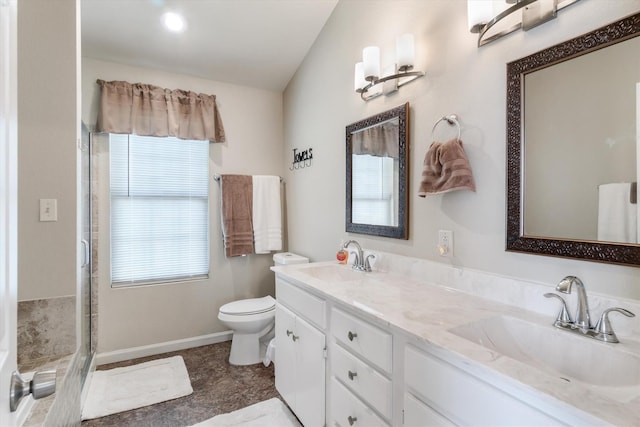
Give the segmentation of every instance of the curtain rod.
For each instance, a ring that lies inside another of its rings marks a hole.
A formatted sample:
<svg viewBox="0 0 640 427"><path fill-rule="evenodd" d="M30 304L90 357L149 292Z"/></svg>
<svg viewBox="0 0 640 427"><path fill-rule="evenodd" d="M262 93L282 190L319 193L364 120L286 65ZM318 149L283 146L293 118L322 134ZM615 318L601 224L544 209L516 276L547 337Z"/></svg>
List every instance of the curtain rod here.
<svg viewBox="0 0 640 427"><path fill-rule="evenodd" d="M213 174L215 175L213 176L214 180L219 182L221 178L221 175L217 174ZM283 182L283 178L279 176L278 176L280 180L280 182Z"/></svg>

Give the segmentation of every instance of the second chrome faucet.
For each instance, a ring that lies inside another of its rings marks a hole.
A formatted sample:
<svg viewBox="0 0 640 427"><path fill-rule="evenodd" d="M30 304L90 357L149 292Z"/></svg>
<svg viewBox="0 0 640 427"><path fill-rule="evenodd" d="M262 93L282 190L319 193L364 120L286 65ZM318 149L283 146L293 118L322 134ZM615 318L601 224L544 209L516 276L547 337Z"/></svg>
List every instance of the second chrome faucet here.
<svg viewBox="0 0 640 427"><path fill-rule="evenodd" d="M586 290L582 281L577 276L567 276L560 281L556 288L558 292L570 294L574 285L577 293L577 302L575 320L572 320L569 314L565 300L559 295L552 293L545 293L544 296L548 298L558 298L562 303L562 308L555 321L554 326L568 331L581 333L585 336L606 342L618 343L619 341L612 327L608 317L609 313L613 311L618 312L628 317L635 317L634 313L622 308L617 307L604 310L600 318L595 327L591 325L590 315Z"/></svg>
<svg viewBox="0 0 640 427"><path fill-rule="evenodd" d="M591 329L590 313L589 310L586 290L582 281L577 276L568 276L563 278L556 287L556 290L565 294L570 294L572 290L573 284L575 284L578 299L577 302L575 319L574 319L573 324L580 329L587 330Z"/></svg>

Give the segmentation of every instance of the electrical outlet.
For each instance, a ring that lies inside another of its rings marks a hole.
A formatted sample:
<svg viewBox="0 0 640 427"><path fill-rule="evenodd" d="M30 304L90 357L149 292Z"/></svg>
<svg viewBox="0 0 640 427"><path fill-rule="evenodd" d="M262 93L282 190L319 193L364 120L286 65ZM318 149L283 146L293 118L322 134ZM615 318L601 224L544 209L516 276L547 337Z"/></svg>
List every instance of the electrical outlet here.
<svg viewBox="0 0 640 427"><path fill-rule="evenodd" d="M438 239L438 249L440 256L445 257L453 257L453 234L451 230L439 230Z"/></svg>

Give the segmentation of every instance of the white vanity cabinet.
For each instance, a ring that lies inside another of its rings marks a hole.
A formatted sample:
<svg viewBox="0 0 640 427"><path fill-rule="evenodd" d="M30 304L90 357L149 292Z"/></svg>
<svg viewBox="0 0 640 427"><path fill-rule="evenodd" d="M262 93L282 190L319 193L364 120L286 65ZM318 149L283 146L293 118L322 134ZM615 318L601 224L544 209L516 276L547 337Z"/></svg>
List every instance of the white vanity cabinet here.
<svg viewBox="0 0 640 427"><path fill-rule="evenodd" d="M276 295L277 299L275 327L276 350L275 359L275 384L277 389L305 427L325 426L325 381L326 341L324 330L326 326L326 309L324 300L281 279L276 280Z"/></svg>
<svg viewBox="0 0 640 427"><path fill-rule="evenodd" d="M350 426L386 426L390 424L393 413L392 361L393 347L393 338L392 334L338 308L332 308L331 313L331 346L329 355L331 370L331 425Z"/></svg>
<svg viewBox="0 0 640 427"><path fill-rule="evenodd" d="M515 426L604 425L603 421L548 393L542 392L506 374L494 371L491 366L468 358L454 336L443 339L437 319L418 307L407 314L420 313L425 323L400 313L404 306L412 307L410 294L385 308L378 297L368 300L362 280L333 282L335 274L323 281L317 278L318 268L307 280L303 274L278 274L276 280L276 346L275 377L276 387L305 427L352 427ZM437 316L441 308L432 304L433 316ZM449 348L447 338L457 347L455 352ZM401 282L395 282L395 286L402 287Z"/></svg>
<svg viewBox="0 0 640 427"><path fill-rule="evenodd" d="M484 381L427 352L408 344L405 348L404 364L405 368L404 381L405 385L404 408L405 426L489 425L494 426L552 426L565 424L501 390L494 385Z"/></svg>

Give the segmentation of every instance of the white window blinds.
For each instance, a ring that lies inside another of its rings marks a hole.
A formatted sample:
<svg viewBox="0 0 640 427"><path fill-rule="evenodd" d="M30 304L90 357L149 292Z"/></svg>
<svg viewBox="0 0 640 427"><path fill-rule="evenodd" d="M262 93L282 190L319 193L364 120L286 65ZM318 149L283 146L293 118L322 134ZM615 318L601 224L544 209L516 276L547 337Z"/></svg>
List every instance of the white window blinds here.
<svg viewBox="0 0 640 427"><path fill-rule="evenodd" d="M396 210L397 203L394 191L397 178L398 160L390 157L382 157L367 155L352 155L352 222L357 223L379 225L398 225Z"/></svg>
<svg viewBox="0 0 640 427"><path fill-rule="evenodd" d="M209 142L114 134L110 134L110 145L111 240L111 278L113 286L121 286L178 280L207 276L209 269Z"/></svg>

